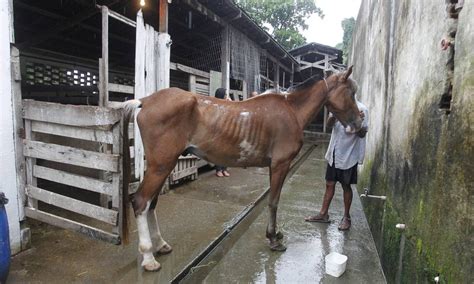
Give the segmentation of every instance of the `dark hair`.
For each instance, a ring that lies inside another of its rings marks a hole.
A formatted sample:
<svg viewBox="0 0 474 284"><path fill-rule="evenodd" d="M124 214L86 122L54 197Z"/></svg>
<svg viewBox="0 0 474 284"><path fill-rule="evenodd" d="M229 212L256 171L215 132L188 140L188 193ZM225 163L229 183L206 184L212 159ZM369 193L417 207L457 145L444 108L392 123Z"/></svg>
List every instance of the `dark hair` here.
<svg viewBox="0 0 474 284"><path fill-rule="evenodd" d="M218 88L215 93L215 97L220 99L224 99L226 95L226 89L224 88Z"/></svg>
<svg viewBox="0 0 474 284"><path fill-rule="evenodd" d="M297 85L292 88L294 90L301 90L306 89L313 86L315 83L323 79L324 78L322 75L318 74L315 75L309 78L303 82Z"/></svg>

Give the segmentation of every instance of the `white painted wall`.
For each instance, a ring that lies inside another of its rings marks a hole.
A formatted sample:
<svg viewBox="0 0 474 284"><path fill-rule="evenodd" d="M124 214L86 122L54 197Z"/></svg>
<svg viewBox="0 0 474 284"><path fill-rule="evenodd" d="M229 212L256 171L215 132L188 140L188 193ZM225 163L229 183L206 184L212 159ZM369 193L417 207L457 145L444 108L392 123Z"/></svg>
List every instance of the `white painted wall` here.
<svg viewBox="0 0 474 284"><path fill-rule="evenodd" d="M10 42L13 38L10 28L12 15L10 8L10 1L4 0L0 0L0 63L0 93L0 159L1 163L0 170L0 191L4 192L9 200L9 202L6 207L9 223L11 249L13 254L19 252L21 247L17 184L15 161L14 134L12 100L10 57Z"/></svg>

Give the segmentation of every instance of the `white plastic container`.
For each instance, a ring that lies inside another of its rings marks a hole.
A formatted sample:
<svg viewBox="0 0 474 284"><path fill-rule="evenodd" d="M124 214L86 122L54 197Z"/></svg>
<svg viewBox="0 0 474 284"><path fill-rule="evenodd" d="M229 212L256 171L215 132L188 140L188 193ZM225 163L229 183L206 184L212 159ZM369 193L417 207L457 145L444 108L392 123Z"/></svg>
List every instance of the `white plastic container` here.
<svg viewBox="0 0 474 284"><path fill-rule="evenodd" d="M326 274L328 274L332 276L337 277L341 276L345 271L348 257L344 255L340 254L336 252L332 252L325 257L326 269Z"/></svg>

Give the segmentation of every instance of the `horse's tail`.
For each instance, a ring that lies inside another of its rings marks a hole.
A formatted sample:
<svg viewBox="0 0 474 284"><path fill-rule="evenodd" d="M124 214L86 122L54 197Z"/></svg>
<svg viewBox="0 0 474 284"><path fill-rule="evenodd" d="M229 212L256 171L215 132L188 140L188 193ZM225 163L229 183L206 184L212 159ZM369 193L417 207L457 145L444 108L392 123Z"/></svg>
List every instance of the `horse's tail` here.
<svg viewBox="0 0 474 284"><path fill-rule="evenodd" d="M122 205L123 212L122 217L122 240L124 244L128 244L129 240L128 236L129 232L128 224L129 192L128 194L129 185L131 178L130 152L128 128L131 116L135 109L139 108L142 103L140 100L134 99L122 103L119 107L123 108L123 150L123 173L122 196L123 200Z"/></svg>

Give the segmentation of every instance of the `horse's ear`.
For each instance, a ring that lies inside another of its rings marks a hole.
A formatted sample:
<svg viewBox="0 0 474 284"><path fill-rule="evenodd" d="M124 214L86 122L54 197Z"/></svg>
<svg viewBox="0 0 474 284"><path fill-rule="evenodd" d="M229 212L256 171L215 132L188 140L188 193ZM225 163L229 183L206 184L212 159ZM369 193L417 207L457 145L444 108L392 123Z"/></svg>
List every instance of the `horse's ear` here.
<svg viewBox="0 0 474 284"><path fill-rule="evenodd" d="M348 69L343 75L343 81L347 81L347 80L351 74L352 73L353 65L351 65Z"/></svg>

